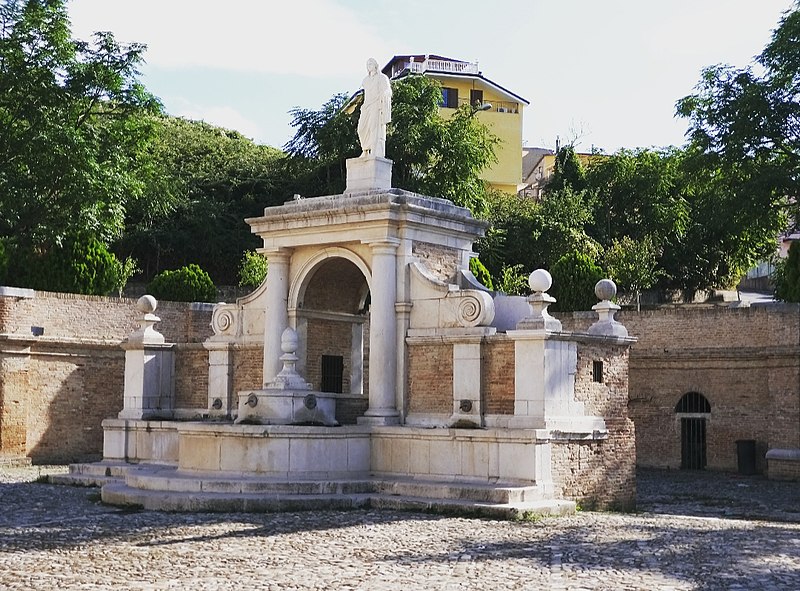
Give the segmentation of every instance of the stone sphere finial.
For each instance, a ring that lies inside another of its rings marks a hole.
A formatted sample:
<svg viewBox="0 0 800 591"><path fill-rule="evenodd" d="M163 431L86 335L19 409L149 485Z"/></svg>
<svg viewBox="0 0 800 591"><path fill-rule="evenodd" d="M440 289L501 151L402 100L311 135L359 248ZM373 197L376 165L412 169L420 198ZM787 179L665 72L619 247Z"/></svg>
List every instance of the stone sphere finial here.
<svg viewBox="0 0 800 591"><path fill-rule="evenodd" d="M552 277L550 273L544 269L537 269L530 274L529 279L529 286L534 293L539 292L547 292L552 285Z"/></svg>
<svg viewBox="0 0 800 591"><path fill-rule="evenodd" d="M281 338L281 350L287 354L292 354L296 352L298 348L298 337L296 331L290 327L288 327L283 332Z"/></svg>
<svg viewBox="0 0 800 591"><path fill-rule="evenodd" d="M144 314L150 314L154 313L157 308L158 304L156 298L151 295L142 295L137 301L136 305L137 309Z"/></svg>
<svg viewBox="0 0 800 591"><path fill-rule="evenodd" d="M602 279L595 285L595 293L598 299L602 301L611 300L617 294L617 287L613 280L609 279Z"/></svg>

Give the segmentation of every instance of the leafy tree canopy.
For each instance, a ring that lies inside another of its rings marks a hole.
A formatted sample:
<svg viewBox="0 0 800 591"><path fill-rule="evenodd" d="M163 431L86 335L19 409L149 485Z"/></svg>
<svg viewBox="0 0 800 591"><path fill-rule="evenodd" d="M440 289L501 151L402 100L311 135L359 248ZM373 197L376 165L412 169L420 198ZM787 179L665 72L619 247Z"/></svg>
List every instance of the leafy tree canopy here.
<svg viewBox="0 0 800 591"><path fill-rule="evenodd" d="M122 45L109 33L96 33L90 42L72 39L64 0L9 0L0 5L0 235L28 247L35 244L45 249L79 231L90 233L105 243L122 232L126 204L143 190L135 170L152 132L150 121L141 114L158 112L159 104L136 80L144 48L141 44Z"/></svg>
<svg viewBox="0 0 800 591"><path fill-rule="evenodd" d="M196 263L209 272L218 283L233 284L238 282L237 269L243 252L258 245L258 239L251 234L245 218L260 215L266 205L277 204L269 197L277 192L276 185L282 173L283 153L273 148L256 144L237 132L217 127L201 122L172 117L159 117L154 121L155 137L148 150L148 167L143 170L143 197L132 205L128 213L125 236L115 246L116 252L133 255L139 262L146 277L151 277L161 270Z"/></svg>

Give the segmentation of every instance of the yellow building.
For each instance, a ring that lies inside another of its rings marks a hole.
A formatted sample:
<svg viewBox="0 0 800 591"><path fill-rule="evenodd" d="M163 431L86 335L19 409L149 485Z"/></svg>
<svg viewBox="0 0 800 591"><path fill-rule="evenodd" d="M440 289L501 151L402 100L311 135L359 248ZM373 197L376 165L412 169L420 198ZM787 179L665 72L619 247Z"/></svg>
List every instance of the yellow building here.
<svg viewBox="0 0 800 591"><path fill-rule="evenodd" d="M426 75L439 82L442 87L441 113L445 116L450 116L459 105L466 104L482 107L475 115L501 140L495 149L498 162L485 170L482 176L493 188L515 194L522 185L522 132L524 107L530 105L528 101L483 76L476 63L462 61L434 55L403 55L394 57L383 69L383 73L393 80L414 73Z"/></svg>
<svg viewBox="0 0 800 591"><path fill-rule="evenodd" d="M531 148L525 147L522 151L522 183L518 192L519 195L536 199L540 199L546 186L551 179L555 171L556 152L546 148L535 147ZM579 161L584 168L588 167L593 160L606 156L596 152L576 152ZM558 140L556 143L558 148Z"/></svg>

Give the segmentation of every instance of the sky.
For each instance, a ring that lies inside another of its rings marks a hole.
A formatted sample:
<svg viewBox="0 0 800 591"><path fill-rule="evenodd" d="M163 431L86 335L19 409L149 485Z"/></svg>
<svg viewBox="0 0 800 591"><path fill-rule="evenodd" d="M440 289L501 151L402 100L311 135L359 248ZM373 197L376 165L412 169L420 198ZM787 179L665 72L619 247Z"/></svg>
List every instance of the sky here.
<svg viewBox="0 0 800 591"><path fill-rule="evenodd" d="M317 109L335 93L357 91L364 76L366 59L373 56L382 67L396 54L435 54L478 63L484 76L530 101L524 113L523 145L554 148L557 137L586 151L596 147L609 153L621 148L682 145L688 122L674 117L675 102L693 91L704 67L721 63L745 68L763 48L792 0L413 0L225 0L71 0L69 7L74 37L87 40L94 31L112 31L120 42L139 42L148 45L140 80L160 99L168 113L235 129L258 142L281 148L293 135L289 110L295 107Z"/></svg>

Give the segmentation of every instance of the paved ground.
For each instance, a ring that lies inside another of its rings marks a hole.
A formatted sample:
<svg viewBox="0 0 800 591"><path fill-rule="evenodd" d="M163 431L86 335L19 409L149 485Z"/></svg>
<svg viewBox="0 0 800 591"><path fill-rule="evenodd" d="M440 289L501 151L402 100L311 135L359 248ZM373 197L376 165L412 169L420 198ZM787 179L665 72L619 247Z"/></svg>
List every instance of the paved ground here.
<svg viewBox="0 0 800 591"><path fill-rule="evenodd" d="M0 467L0 589L239 589L388 589L399 590L614 589L759 589L800 590L800 485L718 474L642 471L639 479L640 513L630 514L582 512L573 517L545 519L537 522L503 522L408 513L365 511L245 515L241 514L176 514L123 511L97 503L97 490L32 483L39 473L53 469Z"/></svg>

